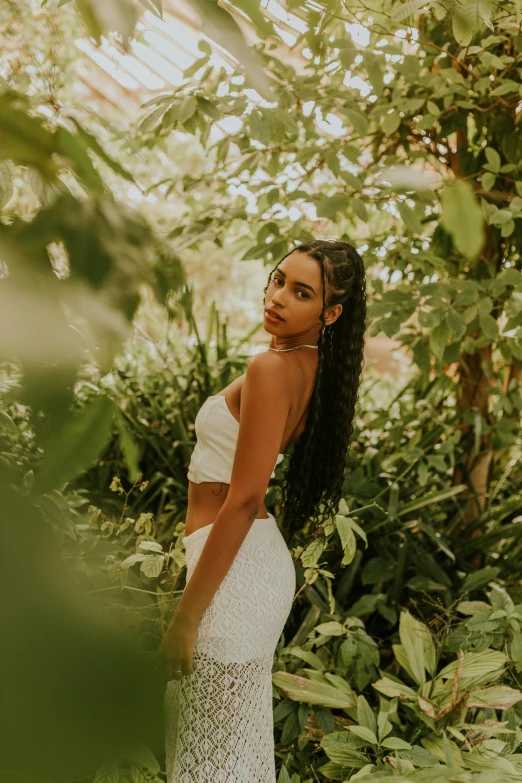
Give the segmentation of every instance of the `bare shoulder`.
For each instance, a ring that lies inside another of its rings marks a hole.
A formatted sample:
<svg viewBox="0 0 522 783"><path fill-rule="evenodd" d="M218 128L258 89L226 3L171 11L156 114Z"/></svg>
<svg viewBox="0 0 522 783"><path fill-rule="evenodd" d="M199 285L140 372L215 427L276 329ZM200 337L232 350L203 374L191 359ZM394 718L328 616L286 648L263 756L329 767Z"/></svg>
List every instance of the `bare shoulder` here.
<svg viewBox="0 0 522 783"><path fill-rule="evenodd" d="M284 357L275 352L267 351L254 355L249 361L246 371L245 381L248 380L262 388L266 387L276 389L278 392L285 391L289 394L289 382L292 378L293 374L293 369L290 363L286 361Z"/></svg>
<svg viewBox="0 0 522 783"><path fill-rule="evenodd" d="M251 389L255 387L258 394L268 399L278 398L290 402L292 397L292 380L294 372L291 362L285 361L286 357L281 355L274 351L267 351L256 354L249 360L246 371L244 384Z"/></svg>

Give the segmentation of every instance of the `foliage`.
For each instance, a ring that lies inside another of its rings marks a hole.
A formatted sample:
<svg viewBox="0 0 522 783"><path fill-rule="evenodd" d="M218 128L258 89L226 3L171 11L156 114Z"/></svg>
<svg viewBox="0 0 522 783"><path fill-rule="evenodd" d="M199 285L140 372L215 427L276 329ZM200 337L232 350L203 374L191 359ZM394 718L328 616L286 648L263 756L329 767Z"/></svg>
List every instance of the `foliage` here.
<svg viewBox="0 0 522 783"><path fill-rule="evenodd" d="M273 674L273 681L284 695L275 710L276 722L282 723L281 744L287 745L298 738L297 748L290 752L286 767L312 761L308 745L321 746L330 761L316 770L331 780L359 779L353 772L360 770L359 777L375 772L384 776L416 769L419 773L410 779L422 781L439 780L431 773L438 768L440 778L466 770L476 773L502 771L505 780L517 780L521 771L521 756L515 752L522 739L518 721L518 711L522 695L514 669L520 670L520 625L522 605L515 606L506 592L492 586L488 601L479 607L462 601L458 611L477 617L481 614L481 627L467 620L442 624L436 636L408 611L402 611L398 631L400 644L393 644L394 659L385 670L379 668L379 649L365 633L362 621L352 616L316 626L304 642L279 646L278 670ZM374 677L367 697L357 692L367 687L357 667L365 657L370 668L381 676ZM471 626L476 637L485 626L487 616L488 627L478 650L471 639ZM498 609L499 602L509 608L509 625ZM372 663L360 648L370 643Z"/></svg>
<svg viewBox="0 0 522 783"><path fill-rule="evenodd" d="M162 355L160 377L146 379L121 356L102 397L86 394L85 361L94 357L101 369L91 391L96 395L129 334L146 283L172 316L191 310L179 254L211 240L233 257L274 263L295 244L320 234L355 241L363 250L370 284L370 336L382 332L404 344L417 370L391 402L358 421L338 512L312 537L305 524L301 543L293 551L300 586L287 631L294 634L289 644L281 640L274 675L280 783L317 779L503 781L520 777L520 398L522 340L522 184L520 165L520 6L428 2L358 7L338 2L288 4L305 24L293 46L295 69L274 27L253 3L231 0L226 10L209 1L193 1L219 39L218 24L243 64L234 72L214 72L207 43L198 62L184 76L194 79L144 106L140 138L132 142L159 149L173 132L194 134L208 164L202 173L187 172L161 184L166 199L183 199L187 209L168 237L177 252L160 240L148 221L115 198L102 171L133 185L133 171L109 152L76 116L42 111L39 91L24 90L23 80L0 94L0 248L4 265L0 291L0 356L21 368L23 406L9 380L10 407L2 414L2 486L14 484L19 495L44 511L80 581L100 595L100 610L115 606L153 648L181 589L183 494L167 509L172 455L181 478L190 442L190 424L203 398L244 368L226 349L214 365L200 340L176 375ZM77 5L96 40L115 26L124 46L131 37L135 18L130 2L86 2ZM94 505L79 480L75 493L65 499L60 490L102 453L88 473L89 491L99 475L98 502L112 479L112 496L122 503ZM42 208L28 217L11 211L18 176L31 178ZM266 42L247 48L227 11L240 7ZM238 129L216 139L209 134L223 117L241 118ZM128 775L129 765L99 771L99 779ZM244 76L265 100L252 105ZM145 387L146 397L136 398L135 389Z"/></svg>

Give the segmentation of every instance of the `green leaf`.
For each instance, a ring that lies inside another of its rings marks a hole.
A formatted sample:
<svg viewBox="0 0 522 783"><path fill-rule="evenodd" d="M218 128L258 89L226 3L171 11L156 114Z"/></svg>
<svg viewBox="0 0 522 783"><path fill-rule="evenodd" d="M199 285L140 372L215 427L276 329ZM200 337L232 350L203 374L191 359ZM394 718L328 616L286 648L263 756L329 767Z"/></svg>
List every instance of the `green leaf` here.
<svg viewBox="0 0 522 783"><path fill-rule="evenodd" d="M513 689L507 686L499 685L481 688L471 691L467 704L468 707L474 707L505 710L522 700L522 693L518 690Z"/></svg>
<svg viewBox="0 0 522 783"><path fill-rule="evenodd" d="M407 611L401 613L399 628L399 633L402 645L408 660L409 666L415 680L419 684L425 683L425 669L431 674L435 674L436 662L436 651L431 633L425 624L419 621Z"/></svg>
<svg viewBox="0 0 522 783"><path fill-rule="evenodd" d="M406 227L411 233L422 234L423 228L421 223L415 211L404 202L398 202L397 207L403 221Z"/></svg>
<svg viewBox="0 0 522 783"><path fill-rule="evenodd" d="M453 33L457 42L462 46L468 46L470 43L476 28L480 22L480 17L478 17L478 5L474 2L466 2L460 5L455 5L452 9L452 14L451 18Z"/></svg>
<svg viewBox="0 0 522 783"><path fill-rule="evenodd" d="M491 147L486 147L484 151L487 159L490 170L495 173L498 173L501 165L501 158L497 150Z"/></svg>
<svg viewBox="0 0 522 783"><path fill-rule="evenodd" d="M522 632L513 632L512 638L509 649L511 659L514 661L517 673L522 671Z"/></svg>
<svg viewBox="0 0 522 783"><path fill-rule="evenodd" d="M118 762L107 762L99 767L93 780L93 783L121 783L120 772L120 766Z"/></svg>
<svg viewBox="0 0 522 783"><path fill-rule="evenodd" d="M397 516L401 516L405 514L434 503L441 502L454 496L462 492L466 489L466 485L460 484L443 490L431 492L423 497L402 505L397 513Z"/></svg>
<svg viewBox="0 0 522 783"><path fill-rule="evenodd" d="M192 117L197 109L198 105L197 98L193 95L188 95L182 100L177 109L176 114L177 121L182 124Z"/></svg>
<svg viewBox="0 0 522 783"><path fill-rule="evenodd" d="M363 726L348 726L347 728L353 733L360 738L365 740L371 744L375 745L379 744L377 738L373 731Z"/></svg>
<svg viewBox="0 0 522 783"><path fill-rule="evenodd" d="M14 422L8 414L1 410L0 411L0 430L12 435L18 435L18 428Z"/></svg>
<svg viewBox="0 0 522 783"><path fill-rule="evenodd" d="M350 201L350 197L343 194L338 194L321 200L320 200L316 208L318 217L337 218L343 213Z"/></svg>
<svg viewBox="0 0 522 783"><path fill-rule="evenodd" d="M163 568L164 562L164 555L148 555L142 562L140 571L146 576L150 578L154 578L158 576L161 572Z"/></svg>
<svg viewBox="0 0 522 783"><path fill-rule="evenodd" d="M354 709L356 706L356 700L355 695L351 696L347 693L326 683L314 682L308 679L286 672L279 671L272 674L272 681L278 687L290 698L295 701L304 702L311 704L319 704L327 707L341 709Z"/></svg>
<svg viewBox="0 0 522 783"><path fill-rule="evenodd" d="M398 750L409 750L413 747L409 743L399 738L395 737L389 737L381 742L381 746L389 749Z"/></svg>
<svg viewBox="0 0 522 783"><path fill-rule="evenodd" d="M34 487L34 493L44 494L55 488L59 488L89 467L98 456L109 439L111 432L111 424L116 408L114 402L104 395L99 395L84 406L82 411L73 419L69 419L61 429L51 440L46 449L46 455L36 476Z"/></svg>
<svg viewBox="0 0 522 783"><path fill-rule="evenodd" d="M87 147L91 148L113 171L127 181L136 184L133 175L106 152L95 137L83 128L74 117L68 115L68 119L73 122L76 127L78 135Z"/></svg>
<svg viewBox="0 0 522 783"><path fill-rule="evenodd" d="M389 698L401 697L409 699L416 700L417 696L416 692L408 686L400 682L398 682L387 677L383 677L372 684L374 688Z"/></svg>
<svg viewBox="0 0 522 783"><path fill-rule="evenodd" d="M159 553L163 553L163 548L160 543L153 541L148 541L146 540L139 543L138 548L153 552Z"/></svg>
<svg viewBox="0 0 522 783"><path fill-rule="evenodd" d="M446 316L446 323L450 330L457 338L461 338L465 334L466 330L466 323L462 317L457 311L452 308L450 308Z"/></svg>
<svg viewBox="0 0 522 783"><path fill-rule="evenodd" d="M286 652L299 658L303 660L315 669L320 670L324 669L324 665L321 659L317 655L310 651L304 650L299 647L290 647Z"/></svg>
<svg viewBox="0 0 522 783"><path fill-rule="evenodd" d="M470 185L459 179L457 182L447 187L442 194L441 199L442 210L441 223L444 229L452 235L457 250L467 258L472 259L476 257L482 248L485 238L484 221L481 209Z"/></svg>
<svg viewBox="0 0 522 783"><path fill-rule="evenodd" d="M401 117L398 111L395 110L390 113L381 116L380 121L380 125L382 130L384 134L388 137L392 136L398 129L401 123Z"/></svg>
<svg viewBox="0 0 522 783"><path fill-rule="evenodd" d="M481 328L487 338L492 341L498 339L499 335L499 330L498 323L494 317L488 314L479 314L479 320Z"/></svg>
<svg viewBox="0 0 522 783"><path fill-rule="evenodd" d="M325 541L323 537L318 537L309 544L301 554L301 561L304 567L310 567L314 566L318 563L319 559L325 548Z"/></svg>
<svg viewBox="0 0 522 783"><path fill-rule="evenodd" d="M460 590L461 593L470 592L475 590L493 580L498 574L501 568L494 566L486 566L486 567L469 574L465 579Z"/></svg>
<svg viewBox="0 0 522 783"><path fill-rule="evenodd" d="M377 731L377 720L375 715L364 695L360 694L357 700L357 719L361 727L365 727L371 731L374 737Z"/></svg>
<svg viewBox="0 0 522 783"><path fill-rule="evenodd" d="M357 191L362 191L362 183L360 179L356 176L350 172L346 171L341 171L340 175L345 182L353 189Z"/></svg>
<svg viewBox="0 0 522 783"><path fill-rule="evenodd" d="M120 438L120 445L125 461L127 468L129 481L133 483L138 479L139 473L139 450L137 445L132 437L121 412L118 410L115 417L115 423L119 432Z"/></svg>
<svg viewBox="0 0 522 783"><path fill-rule="evenodd" d="M129 556L120 564L120 568L128 568L134 565L138 562L142 562L148 556L141 553L136 553Z"/></svg>
<svg viewBox="0 0 522 783"><path fill-rule="evenodd" d="M346 634L346 628L339 622L332 621L317 625L316 629L321 635L330 636L340 636Z"/></svg>
<svg viewBox="0 0 522 783"><path fill-rule="evenodd" d="M488 649L481 652L465 652L463 658L461 679L464 681L468 679L480 678L488 674L497 673L505 664L507 660L507 655L500 651ZM437 678L444 679L452 679L455 675L459 667L459 661L457 660L452 662L445 667L437 674Z"/></svg>
<svg viewBox="0 0 522 783"><path fill-rule="evenodd" d="M363 114L356 110L342 107L341 111L345 114L359 136L362 138L366 136L368 129L368 120Z"/></svg>
<svg viewBox="0 0 522 783"><path fill-rule="evenodd" d="M10 160L0 161L0 209L4 208L10 201L14 193L13 180L15 172L15 168Z"/></svg>
<svg viewBox="0 0 522 783"><path fill-rule="evenodd" d="M328 757L333 762L344 767L361 768L368 763L368 757L352 746L356 740L349 731L338 731L329 734L321 738L320 745ZM342 780L345 776L341 777L335 777L336 780ZM324 766L320 771L324 772Z"/></svg>

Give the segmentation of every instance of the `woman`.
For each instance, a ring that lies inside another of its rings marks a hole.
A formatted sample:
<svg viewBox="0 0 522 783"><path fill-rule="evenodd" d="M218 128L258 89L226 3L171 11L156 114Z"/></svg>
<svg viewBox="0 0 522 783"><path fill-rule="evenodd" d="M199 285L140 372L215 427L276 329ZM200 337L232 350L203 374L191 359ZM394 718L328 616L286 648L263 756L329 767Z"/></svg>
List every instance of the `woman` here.
<svg viewBox="0 0 522 783"><path fill-rule="evenodd" d="M316 524L336 513L342 490L345 459L351 432L362 367L366 309L365 271L362 259L350 243L338 241L318 240L296 247L271 271L264 298L264 329L272 335L269 350L250 358L246 373L217 395L207 398L196 418L197 442L190 463L186 536L187 584L159 650L169 678L165 699L167 783L276 783L275 771L271 676L273 656L291 608L297 580L287 541L321 510L323 516ZM286 540L263 502L274 466L292 444L292 453L281 490Z"/></svg>

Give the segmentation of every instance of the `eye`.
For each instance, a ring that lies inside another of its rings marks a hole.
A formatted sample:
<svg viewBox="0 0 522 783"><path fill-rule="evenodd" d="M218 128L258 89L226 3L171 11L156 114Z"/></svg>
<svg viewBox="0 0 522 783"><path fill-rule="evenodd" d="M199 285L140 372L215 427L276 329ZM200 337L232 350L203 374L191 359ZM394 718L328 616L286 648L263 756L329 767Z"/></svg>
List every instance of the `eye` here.
<svg viewBox="0 0 522 783"><path fill-rule="evenodd" d="M283 278L274 276L273 280L277 283L281 281L284 285L284 281ZM305 299L309 299L310 297L308 294L303 291L299 290L296 292L299 293L303 294Z"/></svg>

